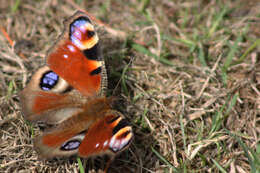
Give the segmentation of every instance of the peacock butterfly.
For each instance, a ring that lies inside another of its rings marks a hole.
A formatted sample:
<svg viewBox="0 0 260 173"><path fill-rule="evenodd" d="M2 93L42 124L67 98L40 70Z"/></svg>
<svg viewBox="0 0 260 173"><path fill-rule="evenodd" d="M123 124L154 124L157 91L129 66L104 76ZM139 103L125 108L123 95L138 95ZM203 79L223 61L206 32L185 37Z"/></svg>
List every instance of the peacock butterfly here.
<svg viewBox="0 0 260 173"><path fill-rule="evenodd" d="M42 122L52 126L41 135L34 138L34 145L35 149L42 158L50 158L62 156L68 156L77 154L81 157L86 157L107 154L114 156L128 147L133 137L132 128L121 113L111 108L112 97L105 98L107 82L106 71L105 66L100 49L98 36L89 17L83 12L78 11L68 19L64 21L65 29L57 41L47 54L46 65L37 70L28 84L20 94L22 111L26 119L33 122Z"/></svg>

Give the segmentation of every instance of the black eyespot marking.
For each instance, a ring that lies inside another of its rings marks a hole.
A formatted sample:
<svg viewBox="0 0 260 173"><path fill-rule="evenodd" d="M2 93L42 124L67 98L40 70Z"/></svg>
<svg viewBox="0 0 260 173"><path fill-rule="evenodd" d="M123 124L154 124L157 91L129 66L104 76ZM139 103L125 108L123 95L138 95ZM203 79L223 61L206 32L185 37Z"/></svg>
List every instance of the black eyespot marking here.
<svg viewBox="0 0 260 173"><path fill-rule="evenodd" d="M120 136L122 138L128 137L127 136L128 134L132 132L131 131L127 131ZM129 142L130 142L130 141L129 140Z"/></svg>
<svg viewBox="0 0 260 173"><path fill-rule="evenodd" d="M43 74L42 78L40 80L40 88L45 91L48 91L55 87L55 86L58 82L59 80L59 76L55 73L52 71L47 71L47 72Z"/></svg>
<svg viewBox="0 0 260 173"><path fill-rule="evenodd" d="M95 34L95 32L93 31L88 30L87 32L88 38L90 38L94 36Z"/></svg>
<svg viewBox="0 0 260 173"><path fill-rule="evenodd" d="M102 69L102 67L99 67L94 70L90 72L90 75L97 75L101 73Z"/></svg>
<svg viewBox="0 0 260 173"><path fill-rule="evenodd" d="M130 124L128 122L126 119L122 119L114 128L113 131L113 135L117 133L120 129L122 129Z"/></svg>
<svg viewBox="0 0 260 173"><path fill-rule="evenodd" d="M78 21L89 22L87 23L92 23L88 17L86 16L81 16L79 17L72 22L72 24L73 24Z"/></svg>
<svg viewBox="0 0 260 173"><path fill-rule="evenodd" d="M92 48L83 50L83 53L87 59L94 60L100 60L100 50L99 43L95 44Z"/></svg>
<svg viewBox="0 0 260 173"><path fill-rule="evenodd" d="M61 146L60 150L66 151L73 150L77 149L80 145L81 143L81 141L77 140L73 140L69 141L65 143Z"/></svg>

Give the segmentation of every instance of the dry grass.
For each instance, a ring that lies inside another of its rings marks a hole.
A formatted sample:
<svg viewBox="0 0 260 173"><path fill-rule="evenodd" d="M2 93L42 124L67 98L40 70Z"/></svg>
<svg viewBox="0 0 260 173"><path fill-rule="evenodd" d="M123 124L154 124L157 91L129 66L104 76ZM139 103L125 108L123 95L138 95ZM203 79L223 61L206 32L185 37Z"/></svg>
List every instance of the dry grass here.
<svg viewBox="0 0 260 173"><path fill-rule="evenodd" d="M63 27L62 21L80 7L107 24L112 28L120 31L109 30L99 24L98 31L101 38L109 76L109 93L121 97L124 104L115 108L126 114L134 129L135 139L129 150L122 153L111 165L110 172L228 172L232 173L255 172L260 172L260 87L260 52L259 48L260 40L260 3L256 0L243 1L219 0L180 1L163 0L101 1L101 0L90 2L79 0L52 1L48 0L28 1L13 0L9 1L0 0L0 26L5 29L15 44L11 46L4 35L0 32L0 172L79 172L78 159L44 161L38 160L35 152L32 147L32 126L24 120L20 112L19 100L17 94L25 85L32 73L44 63L45 54ZM82 160L86 172L94 172L104 168L104 159L102 158Z"/></svg>

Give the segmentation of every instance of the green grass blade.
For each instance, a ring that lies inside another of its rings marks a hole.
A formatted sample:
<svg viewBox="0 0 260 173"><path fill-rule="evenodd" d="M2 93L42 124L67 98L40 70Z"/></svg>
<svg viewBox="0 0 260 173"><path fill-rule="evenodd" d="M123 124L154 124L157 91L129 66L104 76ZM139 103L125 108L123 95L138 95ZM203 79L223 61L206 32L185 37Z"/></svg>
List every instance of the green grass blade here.
<svg viewBox="0 0 260 173"><path fill-rule="evenodd" d="M8 85L7 94L7 98L9 98L13 95L14 91L14 80L11 80Z"/></svg>
<svg viewBox="0 0 260 173"><path fill-rule="evenodd" d="M132 47L132 48L141 53L149 56L150 57L151 57L164 64L171 66L173 66L172 62L167 59L163 57L159 57L148 50L148 49L141 45L137 44L133 44Z"/></svg>
<svg viewBox="0 0 260 173"><path fill-rule="evenodd" d="M25 122L29 127L31 133L31 137L34 138L35 134L35 132L33 126L31 122L27 120L25 120Z"/></svg>
<svg viewBox="0 0 260 173"><path fill-rule="evenodd" d="M228 108L227 107L227 112L226 110L225 114L228 114L232 109L235 105L238 97L239 95L237 92L232 98Z"/></svg>
<svg viewBox="0 0 260 173"><path fill-rule="evenodd" d="M260 38L256 40L243 54L233 65L239 64L243 62L250 52L251 52L257 47L260 45Z"/></svg>
<svg viewBox="0 0 260 173"><path fill-rule="evenodd" d="M79 166L79 169L80 173L85 173L83 165L81 161L80 157L77 157L77 161Z"/></svg>
<svg viewBox="0 0 260 173"><path fill-rule="evenodd" d="M224 15L227 13L227 9L225 7L219 14L216 19L215 21L212 25L209 31L208 36L211 37L212 35L217 29L220 24L220 23L223 19Z"/></svg>
<svg viewBox="0 0 260 173"><path fill-rule="evenodd" d="M141 122L141 126L142 128L146 128L145 118L148 111L147 107L146 109L145 107L142 117ZM149 127L149 126L148 125L148 127Z"/></svg>
<svg viewBox="0 0 260 173"><path fill-rule="evenodd" d="M161 37L163 41L164 40L175 42L180 43L181 43L188 47L191 47L197 44L191 40L186 39L174 38L168 35L160 34L163 36Z"/></svg>
<svg viewBox="0 0 260 173"><path fill-rule="evenodd" d="M227 172L216 160L212 159L212 160L218 169L223 173L227 173Z"/></svg>
<svg viewBox="0 0 260 173"><path fill-rule="evenodd" d="M75 3L79 5L81 4L83 0L75 0Z"/></svg>
<svg viewBox="0 0 260 173"><path fill-rule="evenodd" d="M154 58L158 60L158 56L152 53L147 49L145 47L138 44L134 44L133 43L132 48L141 53L149 56Z"/></svg>
<svg viewBox="0 0 260 173"><path fill-rule="evenodd" d="M198 57L201 64L205 67L207 67L207 63L206 63L204 50L202 46L200 46L198 47L199 51L199 56Z"/></svg>
<svg viewBox="0 0 260 173"><path fill-rule="evenodd" d="M21 0L16 0L15 3L11 8L11 13L15 13L19 7L21 3Z"/></svg>
<svg viewBox="0 0 260 173"><path fill-rule="evenodd" d="M159 159L167 165L175 171L173 172L179 173L178 169L175 167L167 160L158 152L152 147L151 148L152 150Z"/></svg>
<svg viewBox="0 0 260 173"><path fill-rule="evenodd" d="M163 57L161 57L159 58L159 62L160 62L166 65L173 66L173 63L167 59Z"/></svg>
<svg viewBox="0 0 260 173"><path fill-rule="evenodd" d="M144 12L145 12L145 11L148 7L150 3L150 0L141 0L139 8L139 11Z"/></svg>
<svg viewBox="0 0 260 173"><path fill-rule="evenodd" d="M258 172L259 173L260 171L260 162L259 155L245 144L238 136L230 132L229 130L225 129L229 135L234 137L238 142L239 144L242 148L245 154L246 158L247 158L251 168L251 172L254 173Z"/></svg>
<svg viewBox="0 0 260 173"><path fill-rule="evenodd" d="M212 127L209 133L209 136L211 136L211 134L219 129L221 125L223 119L222 119L224 108L226 107L226 103L223 105L222 106L220 110L216 112L215 116L213 118L212 123Z"/></svg>
<svg viewBox="0 0 260 173"><path fill-rule="evenodd" d="M241 139L236 137L237 140L240 145L243 149L245 153L246 158L247 157L251 167L251 172L256 172L256 168L254 164L253 159L250 155L248 147L243 143Z"/></svg>
<svg viewBox="0 0 260 173"><path fill-rule="evenodd" d="M230 67L232 61L234 57L236 52L237 52L239 47L238 44L239 43L242 41L242 37L240 34L235 41L233 45L229 45L230 49L230 50L224 63L223 68L224 71L227 71L228 67Z"/></svg>
<svg viewBox="0 0 260 173"><path fill-rule="evenodd" d="M128 67L128 65L124 67L123 71L121 76L122 80L121 82L124 93L128 96L129 94L128 89L126 83L126 75L125 75L127 71Z"/></svg>
<svg viewBox="0 0 260 173"><path fill-rule="evenodd" d="M237 39L236 39L234 44L233 45L229 44L230 51L229 52L222 68L222 79L225 86L227 85L227 71L230 66L232 62L236 52L237 52L239 47L238 44L238 43L242 41L242 37L240 34Z"/></svg>

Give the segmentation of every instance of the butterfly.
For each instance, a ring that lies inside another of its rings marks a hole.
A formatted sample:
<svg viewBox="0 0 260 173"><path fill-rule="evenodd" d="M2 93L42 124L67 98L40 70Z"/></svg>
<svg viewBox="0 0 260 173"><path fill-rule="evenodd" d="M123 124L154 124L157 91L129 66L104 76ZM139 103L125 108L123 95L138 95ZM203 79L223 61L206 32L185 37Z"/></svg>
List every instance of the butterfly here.
<svg viewBox="0 0 260 173"><path fill-rule="evenodd" d="M23 114L26 119L32 122L41 122L52 126L40 135L34 138L34 147L40 157L50 159L56 157L78 155L83 158L100 155L107 154L114 156L128 147L133 139L133 132L131 127L127 121L121 113L111 108L111 104L115 98L111 97L105 97L107 82L106 70L99 44L99 38L89 17L84 12L78 11L64 22L64 31L52 48L47 52L46 65L38 69L32 77L30 81L20 94L21 105Z"/></svg>

